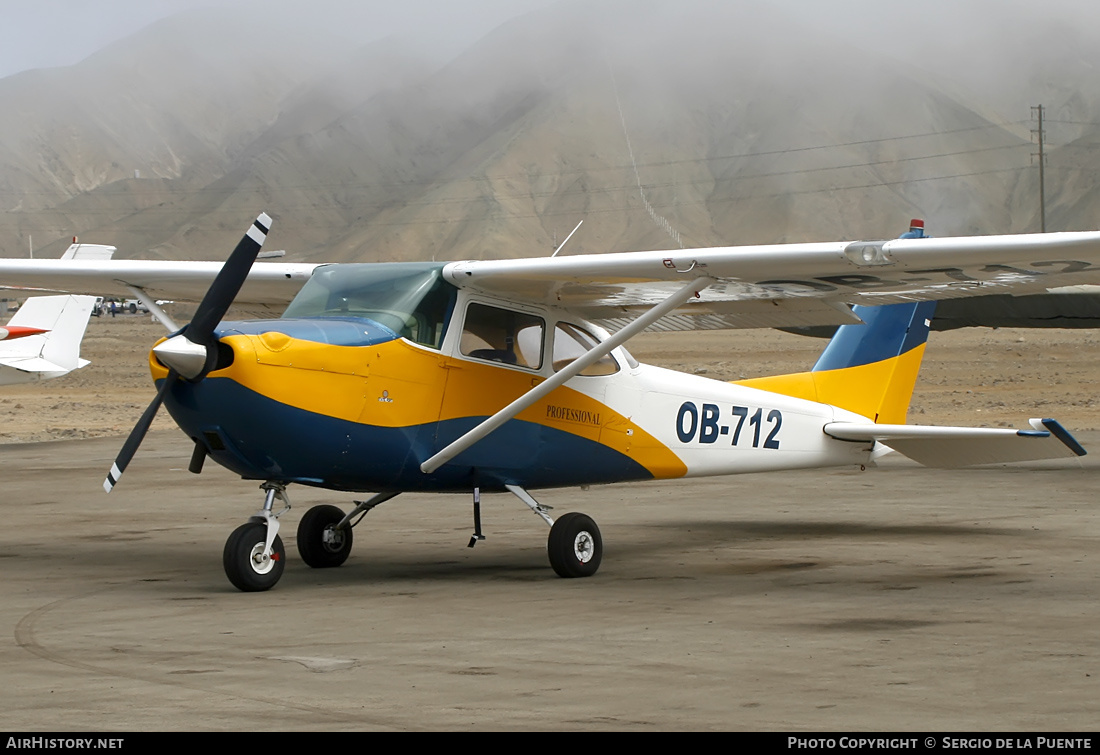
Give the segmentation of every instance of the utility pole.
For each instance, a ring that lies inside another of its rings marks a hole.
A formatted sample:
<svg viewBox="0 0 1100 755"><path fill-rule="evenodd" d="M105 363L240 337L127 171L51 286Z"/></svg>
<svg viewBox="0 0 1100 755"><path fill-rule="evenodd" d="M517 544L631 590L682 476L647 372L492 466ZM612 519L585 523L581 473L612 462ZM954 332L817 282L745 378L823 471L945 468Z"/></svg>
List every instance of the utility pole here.
<svg viewBox="0 0 1100 755"><path fill-rule="evenodd" d="M1031 132L1037 136L1038 144L1038 153L1032 155L1038 157L1039 163L1040 203L1041 232L1046 233L1045 212L1045 177L1044 173L1045 165L1044 140L1044 129L1043 124L1044 106L1040 105L1031 107L1034 118L1037 114L1038 128Z"/></svg>

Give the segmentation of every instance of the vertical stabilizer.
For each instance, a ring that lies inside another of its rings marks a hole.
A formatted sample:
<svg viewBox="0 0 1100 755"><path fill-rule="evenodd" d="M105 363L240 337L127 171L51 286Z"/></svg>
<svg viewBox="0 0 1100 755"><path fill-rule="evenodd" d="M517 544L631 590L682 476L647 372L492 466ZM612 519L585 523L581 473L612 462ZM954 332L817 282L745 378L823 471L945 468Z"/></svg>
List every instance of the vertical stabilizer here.
<svg viewBox="0 0 1100 755"><path fill-rule="evenodd" d="M935 309L935 301L876 306L855 306L852 311L864 322L840 326L810 372L740 381L739 384L829 404L860 414L879 424L904 424ZM901 238L924 238L924 221L915 218Z"/></svg>
<svg viewBox="0 0 1100 755"><path fill-rule="evenodd" d="M88 361L80 357L80 346L95 300L92 296L59 295L28 298L7 326L29 327L44 331L38 334L0 342L0 385L54 378L86 365Z"/></svg>
<svg viewBox="0 0 1100 755"><path fill-rule="evenodd" d="M96 297L71 295L62 297L39 297L28 300L28 304L43 300L57 300L60 307L51 330L45 337L46 341L41 352L41 357L69 371L85 366L89 362L80 357L80 347ZM22 309L12 318L13 322L20 316Z"/></svg>
<svg viewBox="0 0 1100 755"><path fill-rule="evenodd" d="M834 405L867 417L877 423L896 424L904 423L927 340L936 302L920 302L869 307L857 306L852 310L864 323L844 325L839 328L810 372L738 381L739 384Z"/></svg>
<svg viewBox="0 0 1100 755"><path fill-rule="evenodd" d="M113 246L94 244L84 244L78 243L75 236L73 242L62 256L61 260L110 260L118 249Z"/></svg>

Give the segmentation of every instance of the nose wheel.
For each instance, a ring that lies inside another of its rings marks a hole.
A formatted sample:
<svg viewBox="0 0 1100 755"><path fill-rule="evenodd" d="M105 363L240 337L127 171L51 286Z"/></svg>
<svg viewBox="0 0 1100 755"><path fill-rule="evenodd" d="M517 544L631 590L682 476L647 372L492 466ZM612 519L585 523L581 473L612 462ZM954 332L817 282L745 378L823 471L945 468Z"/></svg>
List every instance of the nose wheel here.
<svg viewBox="0 0 1100 755"><path fill-rule="evenodd" d="M285 548L278 534L279 526L278 517L291 508L284 484L269 481L260 486L265 492L264 505L260 512L235 530L227 540L223 552L223 567L227 577L234 586L243 591L254 592L270 590L279 580L285 567ZM284 509L276 513L272 504L278 499L286 505Z"/></svg>
<svg viewBox="0 0 1100 755"><path fill-rule="evenodd" d="M223 566L226 574L231 583L240 590L248 592L256 592L269 590L280 580L285 566L285 551L281 538L276 534L269 550L267 546L267 524L260 521L251 521L235 529L226 542L223 553Z"/></svg>

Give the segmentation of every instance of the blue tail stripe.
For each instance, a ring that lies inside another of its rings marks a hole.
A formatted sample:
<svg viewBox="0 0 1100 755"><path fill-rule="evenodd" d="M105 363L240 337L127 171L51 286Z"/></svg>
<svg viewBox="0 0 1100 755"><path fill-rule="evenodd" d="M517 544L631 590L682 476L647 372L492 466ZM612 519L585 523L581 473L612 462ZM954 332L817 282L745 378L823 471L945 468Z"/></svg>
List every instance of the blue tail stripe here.
<svg viewBox="0 0 1100 755"><path fill-rule="evenodd" d="M843 325L837 331L813 368L815 372L841 369L869 364L897 357L926 342L935 308L935 301L875 306L855 306L852 311L865 322L858 324Z"/></svg>

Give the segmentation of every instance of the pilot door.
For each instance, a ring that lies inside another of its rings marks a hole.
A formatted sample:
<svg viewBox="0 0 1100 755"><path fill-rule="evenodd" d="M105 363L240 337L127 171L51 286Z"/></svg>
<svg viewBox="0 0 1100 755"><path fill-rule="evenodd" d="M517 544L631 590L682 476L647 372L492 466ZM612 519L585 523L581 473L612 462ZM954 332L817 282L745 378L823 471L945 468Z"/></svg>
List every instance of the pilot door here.
<svg viewBox="0 0 1100 755"><path fill-rule="evenodd" d="M537 314L477 301L467 301L462 311L461 327L451 341L450 357L447 361L446 382L433 453L441 449L540 383L546 339L546 319ZM511 477L536 465L542 441L540 424L534 420L536 411L532 407L453 459L451 465L496 471L504 477Z"/></svg>

